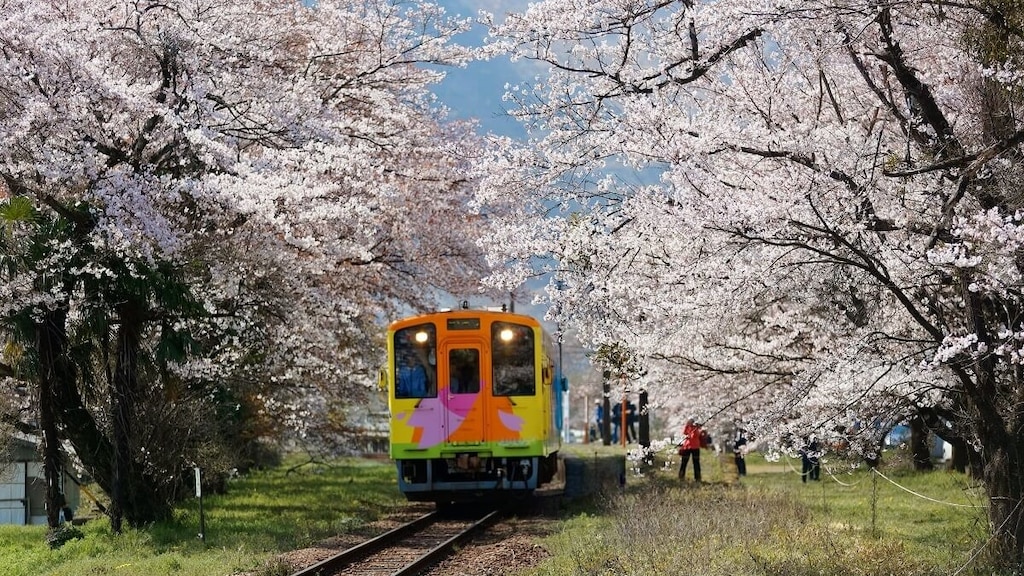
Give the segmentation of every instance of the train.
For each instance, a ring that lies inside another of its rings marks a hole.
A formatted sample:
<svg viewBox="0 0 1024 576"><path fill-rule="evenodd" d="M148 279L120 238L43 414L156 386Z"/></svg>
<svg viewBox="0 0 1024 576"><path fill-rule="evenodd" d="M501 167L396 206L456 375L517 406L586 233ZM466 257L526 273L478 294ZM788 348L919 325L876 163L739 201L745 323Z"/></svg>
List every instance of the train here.
<svg viewBox="0 0 1024 576"><path fill-rule="evenodd" d="M389 455L396 465L399 490L411 501L435 502L439 508L452 504L529 495L555 478L562 438L562 407L567 386L552 337L535 318L501 309L472 310L466 307L407 317L391 323L387 331L387 363L381 374L381 386L387 390L389 411Z"/></svg>

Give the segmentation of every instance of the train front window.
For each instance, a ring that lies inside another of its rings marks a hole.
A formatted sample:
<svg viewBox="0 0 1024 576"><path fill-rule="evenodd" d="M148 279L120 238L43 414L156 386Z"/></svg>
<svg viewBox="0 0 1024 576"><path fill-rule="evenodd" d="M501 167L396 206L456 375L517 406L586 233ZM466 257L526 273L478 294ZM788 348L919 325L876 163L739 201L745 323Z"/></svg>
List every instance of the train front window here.
<svg viewBox="0 0 1024 576"><path fill-rule="evenodd" d="M413 398L436 397L437 392L436 348L436 331L433 324L422 324L395 331L394 339L395 398Z"/></svg>
<svg viewBox="0 0 1024 576"><path fill-rule="evenodd" d="M536 390L535 342L533 329L528 326L505 322L494 322L491 328L491 338L493 381L492 395L497 396L519 396L534 395Z"/></svg>
<svg viewBox="0 0 1024 576"><path fill-rule="evenodd" d="M474 394L480 392L480 352L476 349L451 349L449 353L449 374L450 378L449 389L452 394Z"/></svg>

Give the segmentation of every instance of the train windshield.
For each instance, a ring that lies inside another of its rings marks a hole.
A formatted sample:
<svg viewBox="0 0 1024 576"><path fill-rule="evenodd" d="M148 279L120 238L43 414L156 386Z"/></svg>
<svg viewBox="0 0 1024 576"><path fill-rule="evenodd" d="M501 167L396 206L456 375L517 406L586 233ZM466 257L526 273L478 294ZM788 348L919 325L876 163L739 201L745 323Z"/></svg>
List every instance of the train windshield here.
<svg viewBox="0 0 1024 576"><path fill-rule="evenodd" d="M422 324L395 331L394 339L395 398L412 398L437 397L436 346L436 330L433 324Z"/></svg>
<svg viewBox="0 0 1024 576"><path fill-rule="evenodd" d="M493 381L492 395L497 396L515 396L534 395L536 391L536 375L534 330L529 326L505 322L494 322L491 327L491 338Z"/></svg>

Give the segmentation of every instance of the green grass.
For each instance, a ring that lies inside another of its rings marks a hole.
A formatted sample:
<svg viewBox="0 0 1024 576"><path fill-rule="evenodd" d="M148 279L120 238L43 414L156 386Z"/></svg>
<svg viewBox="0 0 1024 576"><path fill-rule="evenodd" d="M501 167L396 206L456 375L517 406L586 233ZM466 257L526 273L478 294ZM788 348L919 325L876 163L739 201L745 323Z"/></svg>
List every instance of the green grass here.
<svg viewBox="0 0 1024 576"><path fill-rule="evenodd" d="M973 554L985 541L987 523L983 509L974 507L984 500L976 486L964 475L946 472L915 473L888 459L880 470L903 489L863 468L847 473L849 466L826 465L820 482L802 483L791 461L767 462L755 453L748 459L748 475L738 481L730 458L717 459L707 450L702 456L704 486L676 479L678 461L660 462L654 471L628 480L626 492L607 499L597 512L577 514L566 521L561 532L543 542L552 557L523 575L728 575L753 574L807 576L814 575L924 575L956 573L968 575L991 574Z"/></svg>
<svg viewBox="0 0 1024 576"><path fill-rule="evenodd" d="M395 486L393 465L386 461L352 460L306 466L287 473L299 460L291 460L281 468L255 473L231 482L227 494L203 497L207 542L200 541L198 500L190 500L177 510L173 520L140 530L127 530L119 536L112 535L107 519L96 519L82 526L85 538L71 541L54 551L45 544L46 527L0 526L0 576L117 575L226 575L249 572L269 575L287 573L273 561L276 553L301 547L324 537L356 527L405 502Z"/></svg>
<svg viewBox="0 0 1024 576"><path fill-rule="evenodd" d="M917 496L862 468L847 474L850 467L828 462L820 482L801 483L793 461L768 462L754 453L748 460L749 476L737 480L730 458L717 459L706 450L702 457L704 486L676 479L677 456L639 477L629 476L625 490L591 505L573 503L558 533L540 542L553 556L522 575L780 575L916 576L938 574L991 575L973 554L985 540L987 521L979 504L984 500L974 483L962 475L948 472L914 473L897 456L887 455L881 472ZM228 575L282 576L289 571L274 559L279 552L302 547L331 534L355 528L405 503L395 486L394 467L387 461L343 460L326 465L309 465L287 473L300 460L290 459L283 467L231 481L227 495L205 497L206 543L199 541L198 501L190 500L175 512L174 520L114 536L104 518L83 525L84 538L52 551L45 543L45 527L0 526L0 576L105 575ZM621 454L621 447L577 446L577 457Z"/></svg>
<svg viewBox="0 0 1024 576"><path fill-rule="evenodd" d="M984 508L985 496L978 483L962 474L941 470L918 472L911 471L898 451L887 456L877 474L862 466L853 471L847 463L824 462L820 481L803 483L787 462L757 466L762 471L745 479L742 484L751 488L785 493L806 508L824 537L840 539L853 546L866 542L901 548L903 556L928 567L930 573L950 573L966 565L965 573L971 573L971 558L987 538L987 516Z"/></svg>

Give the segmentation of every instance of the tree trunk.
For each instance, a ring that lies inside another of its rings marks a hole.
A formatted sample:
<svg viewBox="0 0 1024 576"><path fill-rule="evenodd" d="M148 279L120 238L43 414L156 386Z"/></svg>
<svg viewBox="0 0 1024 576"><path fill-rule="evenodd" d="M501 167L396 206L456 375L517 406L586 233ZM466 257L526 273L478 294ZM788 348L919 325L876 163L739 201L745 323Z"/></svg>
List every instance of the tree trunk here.
<svg viewBox="0 0 1024 576"><path fill-rule="evenodd" d="M116 454L111 438L104 434L84 401L73 365L67 357L67 339L64 333L63 312L55 312L50 322L49 354L40 331L40 364L49 365L52 376L47 380L55 409L53 414L63 438L71 443L85 470L112 499L115 491L121 495L118 510L108 509L112 529L120 530L125 519L132 526L141 526L170 516L172 510L170 500L159 480L146 476L140 463L132 463L129 430L121 428L115 433L120 439L120 455ZM137 380L137 367L135 363L139 345L139 330L135 328L133 337L128 338L127 363L118 360L122 382L131 388ZM128 421L116 416L111 423L131 421L132 404L111 399L111 409L119 402L128 413ZM111 389L118 387L112 375L110 385Z"/></svg>
<svg viewBox="0 0 1024 576"><path fill-rule="evenodd" d="M141 322L131 303L120 306L120 321L117 337L116 361L111 384L111 406L113 443L114 447L113 456L111 495L111 519L113 532L120 533L123 515L127 515L134 525L139 519L139 506L137 489L142 487L133 486L134 466L131 445L133 411L137 387L137 358L140 345Z"/></svg>
<svg viewBox="0 0 1024 576"><path fill-rule="evenodd" d="M55 415L59 420L64 436L73 446L78 457L89 474L104 491L109 491L111 483L110 464L112 460L112 447L108 439L102 432L84 403L75 378L69 372L66 378L51 381L54 402L61 410Z"/></svg>
<svg viewBox="0 0 1024 576"><path fill-rule="evenodd" d="M646 389L642 389L639 393L638 406L638 437L639 443L644 451L646 464L651 465L654 461L653 455L649 451L651 443L650 438L650 424L648 410L648 393Z"/></svg>
<svg viewBox="0 0 1024 576"><path fill-rule="evenodd" d="M57 405L53 390L60 385L58 381L68 378L67 362L65 356L67 347L66 326L66 312L58 310L49 312L45 315L42 323L36 326L37 346L39 357L39 423L42 434L42 455L45 486L45 501L47 524L50 528L57 528L60 524L60 513L66 502L60 486L62 463L60 435L58 429Z"/></svg>
<svg viewBox="0 0 1024 576"><path fill-rule="evenodd" d="M981 471L989 501L990 528L993 533L993 562L1019 574L1024 565L1024 456L1020 451L1024 444L1024 412L1021 407L1019 374L1008 373L998 368L996 358L990 353L974 359L974 381L965 387L976 411L976 429L982 445L980 457L972 451L968 456L972 470ZM1016 132L1020 95L992 77L980 78L979 91L982 135L987 142L994 143L1010 137ZM1014 298L998 301L985 299L970 289L973 277L964 270L959 280L968 320L980 343L989 344L995 340L990 335L1010 317L1017 331L1021 326L1021 312ZM1020 4L995 2L996 14L1006 19L1001 25L993 19L984 19L976 37L985 65L999 65L1016 52L1014 26L1005 23L1019 20L1022 15ZM982 177L969 183L975 186L974 195L983 209L998 207L1009 214L1019 209L1018 181L992 182ZM1004 162L1020 164L1021 158L1019 145L1000 154ZM1017 271L1024 269L1024 264L1018 255Z"/></svg>
<svg viewBox="0 0 1024 576"><path fill-rule="evenodd" d="M1024 511L1021 506L1024 490L1021 485L1024 480L1024 470L1021 470L1021 462L1015 446L997 444L984 450L987 460L984 477L986 492L989 499L989 517L993 538L993 547L990 551L993 563L1000 564L1016 573L1024 566ZM1021 438L1015 438L1019 444Z"/></svg>
<svg viewBox="0 0 1024 576"><path fill-rule="evenodd" d="M962 440L957 439L955 440L945 440L951 444L952 454L949 464L949 469L961 473L967 473L968 469L968 449L966 445Z"/></svg>
<svg viewBox="0 0 1024 576"><path fill-rule="evenodd" d="M911 418L909 423L911 432L910 445L914 469L920 471L933 470L934 466L931 459L931 453L929 440L930 438L929 430L921 416L916 415Z"/></svg>
<svg viewBox="0 0 1024 576"><path fill-rule="evenodd" d="M965 390L970 398L973 426L982 446L979 462L983 465L982 475L989 500L988 505L993 563L1017 572L1024 564L1024 519L1021 508L1022 502L1024 475L1019 447L1024 445L1024 415L1015 396L1006 393L1011 389L1006 381L1000 382L1001 373L994 354L976 356L970 366L970 373L955 366L954 371L965 384ZM985 321L985 304L980 296L969 288L973 277L964 270L959 279L966 317L979 342L990 342L989 324Z"/></svg>

